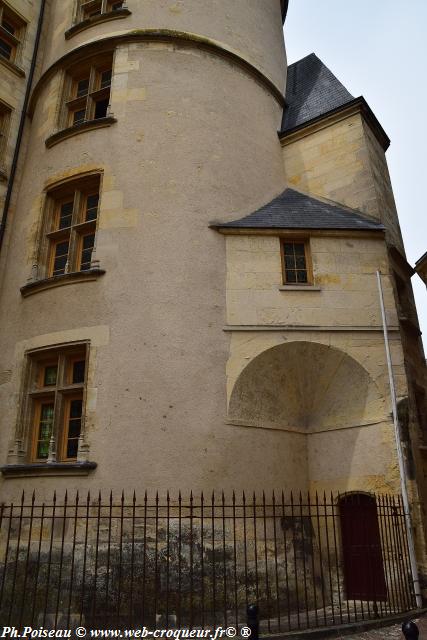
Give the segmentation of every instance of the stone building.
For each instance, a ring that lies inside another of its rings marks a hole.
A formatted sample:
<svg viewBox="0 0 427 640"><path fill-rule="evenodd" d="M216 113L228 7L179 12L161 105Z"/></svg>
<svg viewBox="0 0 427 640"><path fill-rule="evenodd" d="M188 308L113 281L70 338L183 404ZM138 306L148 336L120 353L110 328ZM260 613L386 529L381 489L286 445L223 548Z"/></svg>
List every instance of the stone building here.
<svg viewBox="0 0 427 640"><path fill-rule="evenodd" d="M245 489L295 488L305 490L398 492L400 487L376 271L381 273L418 546L423 549L422 508L427 440L425 362L406 260L385 155L390 141L363 97L354 98L314 53L287 67L282 28L287 2L276 0L89 0L1 0L0 55L2 197L5 202L2 231L0 306L1 491L5 500L35 487L39 495L70 489Z"/></svg>

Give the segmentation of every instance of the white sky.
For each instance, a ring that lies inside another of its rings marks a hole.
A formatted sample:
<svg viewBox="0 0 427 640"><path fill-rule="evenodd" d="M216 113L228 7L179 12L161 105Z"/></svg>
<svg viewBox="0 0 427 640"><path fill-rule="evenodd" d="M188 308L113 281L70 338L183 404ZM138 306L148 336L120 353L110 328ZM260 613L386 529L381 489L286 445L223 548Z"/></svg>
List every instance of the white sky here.
<svg viewBox="0 0 427 640"><path fill-rule="evenodd" d="M290 0L285 35L289 64L313 52L323 61L355 97L363 95L391 139L387 157L408 260L413 265L427 250L427 225L424 193L427 187L427 129L426 125L427 87L427 0L418 0ZM412 279L425 348L427 352L427 290L417 275Z"/></svg>

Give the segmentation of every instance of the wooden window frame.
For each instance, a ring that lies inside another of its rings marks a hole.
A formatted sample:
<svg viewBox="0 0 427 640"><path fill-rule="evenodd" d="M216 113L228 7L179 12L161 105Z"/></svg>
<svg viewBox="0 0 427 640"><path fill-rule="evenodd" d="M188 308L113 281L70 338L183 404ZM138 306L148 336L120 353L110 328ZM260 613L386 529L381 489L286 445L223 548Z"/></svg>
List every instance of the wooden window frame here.
<svg viewBox="0 0 427 640"><path fill-rule="evenodd" d="M83 238L90 235L94 235L94 247L96 242L96 236L99 217L101 184L101 173L93 173L80 178L76 178L61 185L51 188L47 193L45 208L44 223L40 243L38 264L40 269L39 275L43 278L52 278L71 273L81 273L82 249ZM67 258L63 270L58 273L54 273L56 250L57 245L63 242L68 242ZM97 213L96 218L86 221L86 214L88 210L87 203L88 197L98 195ZM70 225L60 229L60 221L61 207L72 202ZM90 266L84 270L89 272L92 268L92 261Z"/></svg>
<svg viewBox="0 0 427 640"><path fill-rule="evenodd" d="M111 14L120 9L125 8L126 3L125 0L78 0L77 7L76 22L81 22L99 15ZM121 5L117 9L113 8L117 5Z"/></svg>
<svg viewBox="0 0 427 640"><path fill-rule="evenodd" d="M25 32L26 26L26 22L7 4L1 0L0 1L0 40L4 41L11 49L11 53L9 57L0 53L0 57L11 63L16 64L20 59ZM13 34L3 26L3 21L10 23L14 29L14 33Z"/></svg>
<svg viewBox="0 0 427 640"><path fill-rule="evenodd" d="M69 414L72 400L81 400L82 404L80 431L77 437L81 439L84 429L85 403L85 394L87 381L88 359L88 343L80 343L76 345L37 351L29 353L30 365L30 370L28 375L26 397L27 395L26 410L28 417L29 428L28 439L28 463L48 463L50 456L50 442L48 455L43 457L37 455L38 449L41 412L44 404L53 404L52 435L54 442L55 462L66 463L75 463L78 459L78 454L74 457L67 457L67 448L69 436ZM74 362L85 360L84 380L75 384L72 379ZM55 385L44 385L45 368L57 363L57 376Z"/></svg>
<svg viewBox="0 0 427 640"><path fill-rule="evenodd" d="M280 240L281 262L283 285L286 286L296 286L301 287L312 286L314 281L313 274L312 261L309 238L302 236L304 237L281 237ZM307 282L293 282L288 280L287 277L285 262L285 254L284 245L287 244L304 244L304 253L307 277Z"/></svg>
<svg viewBox="0 0 427 640"><path fill-rule="evenodd" d="M94 122L109 117L111 90L111 84L113 72L113 52L82 61L74 65L67 70L64 86L64 95L61 119L61 126L66 129L78 126L88 122ZM84 80L88 81L87 93L79 95L78 86ZM106 101L107 105L103 114L96 116L96 106ZM102 74L106 72L110 72L110 79L108 85L102 86ZM74 116L78 113L83 113L82 117L76 121Z"/></svg>

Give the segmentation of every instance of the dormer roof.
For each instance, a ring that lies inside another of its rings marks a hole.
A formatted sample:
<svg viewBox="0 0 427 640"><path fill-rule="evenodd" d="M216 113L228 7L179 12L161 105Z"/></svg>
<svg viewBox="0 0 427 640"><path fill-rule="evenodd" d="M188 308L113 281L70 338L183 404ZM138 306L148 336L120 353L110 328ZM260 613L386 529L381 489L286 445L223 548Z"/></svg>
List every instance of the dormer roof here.
<svg viewBox="0 0 427 640"><path fill-rule="evenodd" d="M359 211L334 202L312 197L290 188L286 190L270 202L254 212L242 218L227 223L213 223L209 226L218 229L309 229L342 230L382 231L386 228L380 223L367 217Z"/></svg>

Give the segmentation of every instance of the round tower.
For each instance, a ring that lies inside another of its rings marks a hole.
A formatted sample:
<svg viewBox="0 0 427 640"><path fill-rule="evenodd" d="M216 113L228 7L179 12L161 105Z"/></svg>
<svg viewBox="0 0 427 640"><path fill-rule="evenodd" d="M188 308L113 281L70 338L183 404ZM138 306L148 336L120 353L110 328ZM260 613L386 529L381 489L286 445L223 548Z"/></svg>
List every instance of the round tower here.
<svg viewBox="0 0 427 640"><path fill-rule="evenodd" d="M9 487L65 488L76 487L187 489L261 487L266 482L276 484L282 458L273 433L251 433L226 423L226 383L229 336L224 330L226 262L224 238L208 226L214 220L230 220L253 211L284 189L283 159L277 133L281 122L286 72L282 25L285 4L277 0L158 0L115 2L110 0L68 1L50 3L43 39L41 67L30 100L26 155L2 254L3 269L8 268L1 294L1 335L2 369L9 372L1 390L4 398L1 430L1 450L8 453ZM275 480L258 463L261 449L268 451Z"/></svg>

